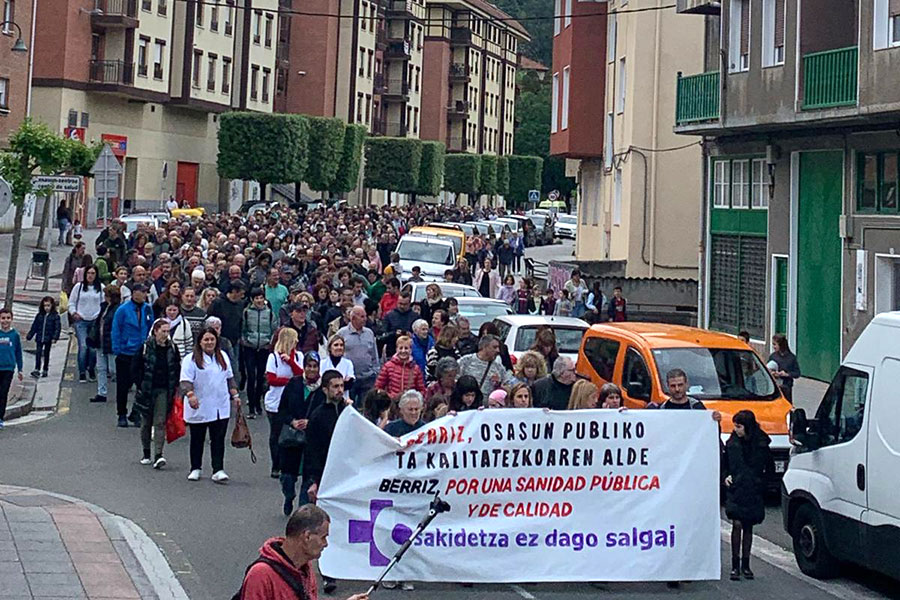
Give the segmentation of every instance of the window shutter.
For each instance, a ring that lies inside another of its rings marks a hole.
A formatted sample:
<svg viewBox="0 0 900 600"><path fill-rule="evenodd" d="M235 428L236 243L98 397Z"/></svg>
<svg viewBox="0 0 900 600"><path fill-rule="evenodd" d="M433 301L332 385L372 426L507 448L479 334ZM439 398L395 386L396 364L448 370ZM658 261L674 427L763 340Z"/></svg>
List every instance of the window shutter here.
<svg viewBox="0 0 900 600"><path fill-rule="evenodd" d="M774 0L774 44L775 48L784 46L785 30L785 0ZM900 0L891 0L899 5L900 5Z"/></svg>
<svg viewBox="0 0 900 600"><path fill-rule="evenodd" d="M740 17L741 21L740 26L740 41L741 55L749 54L749 42L750 20L750 5L748 0L744 0L739 4L741 13Z"/></svg>
<svg viewBox="0 0 900 600"><path fill-rule="evenodd" d="M889 9L889 16L893 17L896 16L900 16L900 0L890 0Z"/></svg>

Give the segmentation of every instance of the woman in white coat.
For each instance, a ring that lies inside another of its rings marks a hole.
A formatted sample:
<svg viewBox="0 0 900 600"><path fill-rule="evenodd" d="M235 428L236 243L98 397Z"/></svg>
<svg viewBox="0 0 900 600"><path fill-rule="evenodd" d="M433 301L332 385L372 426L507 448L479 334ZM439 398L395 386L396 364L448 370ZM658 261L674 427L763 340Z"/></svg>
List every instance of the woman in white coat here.
<svg viewBox="0 0 900 600"><path fill-rule="evenodd" d="M238 411L240 401L230 361L226 353L221 350L219 336L214 329L207 328L201 331L192 354L183 359L181 369L181 389L186 401L184 405L184 419L190 430L190 454L191 470L187 480L194 481L200 480L206 435L209 431L213 475L211 480L216 483L226 483L229 479L224 469L225 440L232 407Z"/></svg>

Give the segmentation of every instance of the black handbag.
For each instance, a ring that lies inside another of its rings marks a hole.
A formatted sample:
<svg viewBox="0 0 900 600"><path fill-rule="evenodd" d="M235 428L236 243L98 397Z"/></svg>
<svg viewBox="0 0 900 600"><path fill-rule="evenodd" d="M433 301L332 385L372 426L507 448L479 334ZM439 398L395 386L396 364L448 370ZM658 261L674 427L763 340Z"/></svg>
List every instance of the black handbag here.
<svg viewBox="0 0 900 600"><path fill-rule="evenodd" d="M294 428L289 421L282 426L278 439L278 446L284 448L295 448L305 446L307 439L306 430L298 430ZM312 403L311 395L307 400L308 404L305 419L308 421ZM286 400L282 397L282 402Z"/></svg>

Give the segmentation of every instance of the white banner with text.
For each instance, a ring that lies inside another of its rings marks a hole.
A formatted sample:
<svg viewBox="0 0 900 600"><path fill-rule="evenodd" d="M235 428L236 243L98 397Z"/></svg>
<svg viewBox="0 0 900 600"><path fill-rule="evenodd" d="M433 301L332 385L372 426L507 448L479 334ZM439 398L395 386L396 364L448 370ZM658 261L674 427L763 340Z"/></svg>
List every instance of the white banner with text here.
<svg viewBox="0 0 900 600"><path fill-rule="evenodd" d="M435 518L386 578L393 581L496 582L700 580L720 578L719 431L708 411L547 411L536 409L511 409L471 411L441 418L398 440L389 436L352 409L345 410L337 423L317 502L332 517L329 543L319 563L323 574L340 579L369 580L376 578L423 518L436 492L452 507Z"/></svg>

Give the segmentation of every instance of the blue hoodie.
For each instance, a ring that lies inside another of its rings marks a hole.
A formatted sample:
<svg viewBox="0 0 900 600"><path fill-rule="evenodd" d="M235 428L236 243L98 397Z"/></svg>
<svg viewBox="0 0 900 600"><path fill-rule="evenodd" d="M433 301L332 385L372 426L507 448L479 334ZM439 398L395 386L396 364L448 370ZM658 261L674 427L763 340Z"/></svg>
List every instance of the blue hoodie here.
<svg viewBox="0 0 900 600"><path fill-rule="evenodd" d="M142 352L144 343L149 335L153 321L152 309L146 301L140 307L140 320L138 316L138 305L129 299L118 307L113 317L111 333L113 354L134 356Z"/></svg>
<svg viewBox="0 0 900 600"><path fill-rule="evenodd" d="M23 367L23 356L21 340L18 331L13 328L8 331L4 331L0 330L0 371L21 371Z"/></svg>
<svg viewBox="0 0 900 600"><path fill-rule="evenodd" d="M424 340L414 333L412 335L412 358L422 371L423 377L428 373L427 368L427 356L428 352L434 345L434 337L429 333L428 339Z"/></svg>

